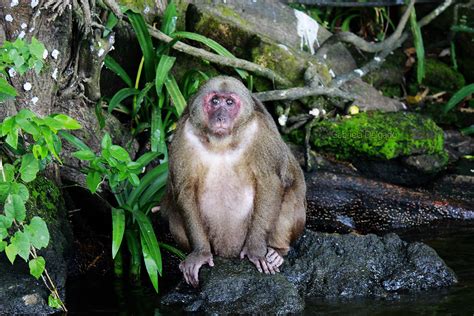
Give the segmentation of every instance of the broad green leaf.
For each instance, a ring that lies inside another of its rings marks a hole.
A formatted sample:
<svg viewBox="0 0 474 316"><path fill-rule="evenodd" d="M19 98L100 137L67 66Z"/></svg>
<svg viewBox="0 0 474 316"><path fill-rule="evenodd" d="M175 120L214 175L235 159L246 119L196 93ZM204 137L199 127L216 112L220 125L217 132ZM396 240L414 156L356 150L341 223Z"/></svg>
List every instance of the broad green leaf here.
<svg viewBox="0 0 474 316"><path fill-rule="evenodd" d="M111 155L116 159L123 162L127 162L131 160L129 154L125 149L120 146L116 145L112 145L109 150Z"/></svg>
<svg viewBox="0 0 474 316"><path fill-rule="evenodd" d="M12 183L4 182L0 182L0 203L4 203L10 192L11 184Z"/></svg>
<svg viewBox="0 0 474 316"><path fill-rule="evenodd" d="M89 161L95 159L96 157L95 153L90 150L82 150L80 151L74 152L72 155L77 158L81 160L84 160Z"/></svg>
<svg viewBox="0 0 474 316"><path fill-rule="evenodd" d="M116 60L111 57L112 56L107 55L105 58L104 63L106 67L117 75L126 83L128 87L132 87L133 86L132 81L128 74L127 73L120 65Z"/></svg>
<svg viewBox="0 0 474 316"><path fill-rule="evenodd" d="M40 130L36 124L37 123L33 123L28 119L24 118L20 118L16 117L16 122L21 129L30 134L34 136L38 136L40 134Z"/></svg>
<svg viewBox="0 0 474 316"><path fill-rule="evenodd" d="M125 230L125 213L123 209L112 208L112 256L114 259L119 250L122 243L123 238Z"/></svg>
<svg viewBox="0 0 474 316"><path fill-rule="evenodd" d="M159 173L158 173L149 185L148 185L143 193L140 198L140 205L144 205L150 201L155 197L159 190L160 190L165 187L168 175L168 170L167 168L165 169L159 169L163 171Z"/></svg>
<svg viewBox="0 0 474 316"><path fill-rule="evenodd" d="M156 292L158 293L158 266L151 254L147 244L144 239L143 234L141 238L142 251L146 269L152 284Z"/></svg>
<svg viewBox="0 0 474 316"><path fill-rule="evenodd" d="M169 76L167 80L165 82L166 88L170 95L173 102L174 106L176 109L176 113L178 117L180 117L186 106L186 101L183 96L174 77L175 76Z"/></svg>
<svg viewBox="0 0 474 316"><path fill-rule="evenodd" d="M30 242L29 238L27 234L21 231L17 231L11 239L11 244L14 245L17 254L27 262L30 254Z"/></svg>
<svg viewBox="0 0 474 316"><path fill-rule="evenodd" d="M137 116L136 115L140 110L143 100L146 96L150 90L155 84L154 82L147 82L144 87L140 92L137 97L135 101L135 104L133 112L133 116Z"/></svg>
<svg viewBox="0 0 474 316"><path fill-rule="evenodd" d="M163 129L163 124L162 120L161 111L159 107L155 105L152 110L151 127L150 131L151 135L150 144L151 142L151 152L165 153L166 149L165 136Z"/></svg>
<svg viewBox="0 0 474 316"><path fill-rule="evenodd" d="M415 8L412 8L410 15L410 25L414 41L417 57L417 80L418 84L421 84L424 78L425 74L425 52L424 48L423 39L420 27L417 21Z"/></svg>
<svg viewBox="0 0 474 316"><path fill-rule="evenodd" d="M29 191L27 187L23 184L22 183L12 182L10 186L10 193L19 195L25 203L29 198Z"/></svg>
<svg viewBox="0 0 474 316"><path fill-rule="evenodd" d="M163 163L153 169L145 174L142 178L139 186L133 189L128 198L127 203L129 205L133 205L137 204L142 195L154 180L160 175L166 172L167 175L168 163Z"/></svg>
<svg viewBox="0 0 474 316"><path fill-rule="evenodd" d="M30 274L37 279L41 276L45 269L45 265L46 263L44 258L40 256L29 261L28 266L29 264Z"/></svg>
<svg viewBox="0 0 474 316"><path fill-rule="evenodd" d="M44 44L39 41L34 37L32 37L31 42L31 44L29 44L29 48L31 55L32 55L38 59L41 60L43 59L43 54L45 50L45 48Z"/></svg>
<svg viewBox="0 0 474 316"><path fill-rule="evenodd" d="M6 135L12 131L16 123L15 118L16 117L7 117L2 123L2 136Z"/></svg>
<svg viewBox="0 0 474 316"><path fill-rule="evenodd" d="M75 147L80 150L91 150L84 142L75 136L67 132L63 131L59 131L58 134L63 138L66 140Z"/></svg>
<svg viewBox="0 0 474 316"><path fill-rule="evenodd" d="M127 168L130 172L139 173L142 171L143 167L140 163L131 161L126 164Z"/></svg>
<svg viewBox="0 0 474 316"><path fill-rule="evenodd" d="M140 180L138 176L135 174L131 173L128 175L128 179L131 184L135 187L139 185L140 184Z"/></svg>
<svg viewBox="0 0 474 316"><path fill-rule="evenodd" d="M17 149L18 141L18 128L15 127L7 134L6 143L12 147L12 148Z"/></svg>
<svg viewBox="0 0 474 316"><path fill-rule="evenodd" d="M0 214L0 228L9 229L11 226L13 222L13 219Z"/></svg>
<svg viewBox="0 0 474 316"><path fill-rule="evenodd" d="M6 79L2 76L0 74L0 102L3 102L9 99L12 99L16 97L17 95L17 93L14 87L10 85Z"/></svg>
<svg viewBox="0 0 474 316"><path fill-rule="evenodd" d="M49 231L45 222L42 218L36 216L31 219L30 224L25 226L25 231L30 237L31 244L38 250L44 248L48 246L50 240L50 236Z"/></svg>
<svg viewBox="0 0 474 316"><path fill-rule="evenodd" d="M110 135L107 133L105 133L102 139L101 144L102 149L108 149L112 145L112 141Z"/></svg>
<svg viewBox="0 0 474 316"><path fill-rule="evenodd" d="M25 182L30 182L34 180L39 170L39 162L34 156L31 152L27 154L23 155L20 169L21 179Z"/></svg>
<svg viewBox="0 0 474 316"><path fill-rule="evenodd" d="M8 230L6 228L2 227L0 227L0 241L7 237L9 234L8 235Z"/></svg>
<svg viewBox="0 0 474 316"><path fill-rule="evenodd" d="M119 90L112 98L109 103L108 108L108 112L111 113L122 101L131 96L137 95L141 92L140 91L134 88L124 88L120 90Z"/></svg>
<svg viewBox="0 0 474 316"><path fill-rule="evenodd" d="M470 95L474 94L474 83L467 85L462 88L455 93L450 99L444 107L442 112L446 113L457 105L457 104Z"/></svg>
<svg viewBox="0 0 474 316"><path fill-rule="evenodd" d="M60 129L67 129L71 130L80 129L81 127L81 125L74 119L64 114L55 114L57 115L53 115L52 118L61 124L62 128Z"/></svg>
<svg viewBox="0 0 474 316"><path fill-rule="evenodd" d="M155 152L147 152L139 157L136 161L136 163L140 164L141 167L145 167L146 166L152 161L160 156L162 154Z"/></svg>
<svg viewBox="0 0 474 316"><path fill-rule="evenodd" d="M4 207L5 211L5 215L11 219L19 222L23 222L25 220L26 216L26 210L24 202L21 196L16 194L10 194L7 199Z"/></svg>
<svg viewBox="0 0 474 316"><path fill-rule="evenodd" d="M474 133L474 124L472 125L471 125L465 128L461 129L462 134L466 135L470 135Z"/></svg>
<svg viewBox="0 0 474 316"><path fill-rule="evenodd" d="M13 165L9 164L4 164L3 166L3 170L5 177L6 182L12 182L14 179L15 168ZM4 180L3 177L0 177L1 178L0 181L2 181Z"/></svg>
<svg viewBox="0 0 474 316"><path fill-rule="evenodd" d="M141 14L135 13L129 10L126 13L132 26L134 30L141 48L143 54L144 60L144 65L146 78L146 82L150 82L154 80L155 61L155 57L152 39L149 33L145 22Z"/></svg>
<svg viewBox="0 0 474 316"><path fill-rule="evenodd" d="M55 141L55 139L53 135L55 135L51 129L47 127L43 126L41 126L41 132L43 136L44 141L46 142L46 146L48 149L52 154L58 161L61 161L56 150Z"/></svg>
<svg viewBox="0 0 474 316"><path fill-rule="evenodd" d="M92 171L88 173L86 179L86 184L89 190L93 193L95 193L96 192L98 187L102 180L101 177L100 173L99 173L95 171Z"/></svg>
<svg viewBox="0 0 474 316"><path fill-rule="evenodd" d="M61 308L61 300L52 294L50 294L48 298L48 306L52 307L53 308L57 309Z"/></svg>
<svg viewBox="0 0 474 316"><path fill-rule="evenodd" d="M140 234L142 238L148 249L150 257L154 260L157 265L157 269L160 276L162 272L162 264L161 255L159 247L153 227L149 218L145 214L140 211L134 211L133 213L134 217L138 224L140 229Z"/></svg>
<svg viewBox="0 0 474 316"><path fill-rule="evenodd" d="M161 31L167 35L171 35L176 30L177 14L176 6L174 2L170 1L167 6L164 12L161 27Z"/></svg>
<svg viewBox="0 0 474 316"><path fill-rule="evenodd" d="M5 249L7 245L7 242L5 241L0 241L0 252L3 252Z"/></svg>
<svg viewBox="0 0 474 316"><path fill-rule="evenodd" d="M162 88L165 81L168 77L170 71L174 64L176 60L176 58L165 55L162 55L157 66L155 80L155 88L158 96L161 96L162 92Z"/></svg>
<svg viewBox="0 0 474 316"><path fill-rule="evenodd" d="M116 15L109 11L108 17L105 25L105 29L103 32L103 37L107 37L112 31L119 21L119 20L116 16ZM108 56L107 54L106 58Z"/></svg>
<svg viewBox="0 0 474 316"><path fill-rule="evenodd" d="M12 264L14 264L15 259L17 254L18 254L16 248L14 244L11 243L5 247L5 252L8 259L11 263Z"/></svg>

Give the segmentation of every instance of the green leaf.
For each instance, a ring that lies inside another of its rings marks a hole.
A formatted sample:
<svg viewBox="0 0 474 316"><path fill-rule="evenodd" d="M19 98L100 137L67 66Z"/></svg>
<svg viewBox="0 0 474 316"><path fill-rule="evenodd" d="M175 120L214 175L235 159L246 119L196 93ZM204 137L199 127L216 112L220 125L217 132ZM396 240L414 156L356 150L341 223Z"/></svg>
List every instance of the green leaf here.
<svg viewBox="0 0 474 316"><path fill-rule="evenodd" d="M40 256L29 261L28 266L29 264L30 274L37 279L41 276L45 269L45 265L46 263L44 258Z"/></svg>
<svg viewBox="0 0 474 316"><path fill-rule="evenodd" d="M120 90L112 97L112 98L109 103L108 108L108 112L110 113L124 100L129 97L135 95L139 95L140 91L134 88L124 88Z"/></svg>
<svg viewBox="0 0 474 316"><path fill-rule="evenodd" d="M43 55L45 50L45 48L44 44L40 42L34 37L32 37L31 42L31 44L29 44L29 48L31 55L32 55L38 59L41 60L43 59Z"/></svg>
<svg viewBox="0 0 474 316"><path fill-rule="evenodd" d="M21 179L25 182L30 182L34 180L39 170L39 163L32 153L28 153L28 154L23 155L20 169Z"/></svg>
<svg viewBox="0 0 474 316"><path fill-rule="evenodd" d="M83 150L72 153L74 154L71 155L81 160L89 161L95 159L96 157L95 153L90 150Z"/></svg>
<svg viewBox="0 0 474 316"><path fill-rule="evenodd" d="M116 145L112 145L109 149L111 155L116 159L123 162L127 162L131 160L129 155L127 151L125 149L120 146Z"/></svg>
<svg viewBox="0 0 474 316"><path fill-rule="evenodd" d="M139 186L133 189L129 196L127 200L127 205L134 205L138 203L139 199L141 199L141 195L149 188L150 184L154 182L158 176L165 174L167 175L168 169L168 163L163 163L149 171L145 175L141 180Z"/></svg>
<svg viewBox="0 0 474 316"><path fill-rule="evenodd" d="M27 234L21 231L17 231L11 239L11 244L14 245L17 254L27 262L29 258L30 253L30 242L29 238Z"/></svg>
<svg viewBox="0 0 474 316"><path fill-rule="evenodd" d="M31 244L38 250L44 248L48 246L50 240L50 236L49 231L45 222L41 217L36 216L31 219L30 224L25 226L25 231L30 237Z"/></svg>
<svg viewBox="0 0 474 316"><path fill-rule="evenodd" d="M0 102L3 102L9 99L12 99L16 97L17 95L17 93L14 87L10 85L6 79L2 76L0 74Z"/></svg>
<svg viewBox="0 0 474 316"><path fill-rule="evenodd" d="M162 92L162 87L169 74L170 71L174 64L176 60L176 58L165 55L162 55L156 70L155 84L155 88L158 96L161 96Z"/></svg>
<svg viewBox="0 0 474 316"><path fill-rule="evenodd" d="M112 56L107 55L105 58L104 63L106 67L117 75L126 83L128 87L132 87L133 86L132 81L128 74L127 73L120 65L116 60L111 57Z"/></svg>
<svg viewBox="0 0 474 316"><path fill-rule="evenodd" d="M6 182L12 182L14 179L15 168L13 165L9 164L4 164L3 166L3 170L5 177ZM0 181L4 181L3 177L0 177Z"/></svg>
<svg viewBox="0 0 474 316"><path fill-rule="evenodd" d="M66 140L75 147L80 150L87 150L91 151L91 149L83 142L80 139L73 135L67 132L63 131L59 131L59 135Z"/></svg>
<svg viewBox="0 0 474 316"><path fill-rule="evenodd" d="M169 35L173 33L176 29L177 13L176 6L174 2L170 1L167 6L164 12L161 27L161 31L166 34Z"/></svg>
<svg viewBox="0 0 474 316"><path fill-rule="evenodd" d="M472 94L474 94L474 83L467 85L462 88L455 93L446 104L443 109L443 113L446 113L453 108L460 102L465 98Z"/></svg>
<svg viewBox="0 0 474 316"><path fill-rule="evenodd" d="M15 259L17 254L18 254L16 248L14 244L10 243L9 245L5 247L5 252L8 259L11 263L12 264L14 264Z"/></svg>
<svg viewBox="0 0 474 316"><path fill-rule="evenodd" d="M161 114L161 111L159 107L155 105L152 110L151 125L150 134L151 132L151 137L150 141L151 143L151 150L154 152L165 153L166 149L165 136Z"/></svg>
<svg viewBox="0 0 474 316"><path fill-rule="evenodd" d="M8 236L9 236L8 230L6 228L0 227L0 241L7 237Z"/></svg>
<svg viewBox="0 0 474 316"><path fill-rule="evenodd" d="M99 172L93 171L87 174L86 180L86 184L89 190L93 193L94 193L97 191L98 187L102 180L101 178L101 174Z"/></svg>
<svg viewBox="0 0 474 316"><path fill-rule="evenodd" d="M154 260L157 265L157 269L160 276L162 272L162 264L161 255L159 247L153 227L149 218L145 214L140 211L134 211L133 214L139 226L141 234L141 238L143 239L142 243L146 244L150 258Z"/></svg>
<svg viewBox="0 0 474 316"><path fill-rule="evenodd" d="M7 134L6 143L12 147L12 148L17 149L18 141L18 128L15 127Z"/></svg>
<svg viewBox="0 0 474 316"><path fill-rule="evenodd" d="M0 203L4 203L10 192L11 184L7 182L0 182Z"/></svg>
<svg viewBox="0 0 474 316"><path fill-rule="evenodd" d="M0 241L0 252L3 252L5 249L7 245L7 242L5 241Z"/></svg>
<svg viewBox="0 0 474 316"><path fill-rule="evenodd" d="M138 176L135 174L132 173L128 174L128 179L131 184L135 187L139 185L140 184L140 180Z"/></svg>
<svg viewBox="0 0 474 316"><path fill-rule="evenodd" d="M144 87L140 92L135 101L135 107L132 115L135 116L139 111L141 107L143 100L146 96L150 90L155 84L154 82L147 82Z"/></svg>
<svg viewBox="0 0 474 316"><path fill-rule="evenodd" d="M112 31L119 21L119 20L116 16L116 15L109 11L108 17L105 25L105 29L103 33L103 37L107 37Z"/></svg>
<svg viewBox="0 0 474 316"><path fill-rule="evenodd" d="M160 249L164 249L177 256L179 259L184 260L186 256L182 251L168 244L159 242Z"/></svg>
<svg viewBox="0 0 474 316"><path fill-rule="evenodd" d="M107 133L105 133L102 139L101 144L102 149L109 149L112 145L112 141L110 135Z"/></svg>
<svg viewBox="0 0 474 316"><path fill-rule="evenodd" d="M162 169L161 168L162 172L158 173L152 181L147 187L143 193L140 198L140 205L144 205L150 201L157 195L158 191L164 188L165 187L168 175L168 169Z"/></svg>
<svg viewBox="0 0 474 316"><path fill-rule="evenodd" d="M186 32L177 32L173 34L173 38L184 38L196 41L201 43L207 46L213 50L218 54L222 56L229 57L235 57L234 55L221 45L215 41L204 36L196 33ZM239 69L235 68L236 72L239 74L242 79L246 79L249 74L244 70Z"/></svg>
<svg viewBox="0 0 474 316"><path fill-rule="evenodd" d="M415 8L413 8L410 14L410 22L411 30L413 35L414 41L417 57L417 80L418 84L421 84L425 75L425 54L422 35L420 27L417 21Z"/></svg>
<svg viewBox="0 0 474 316"><path fill-rule="evenodd" d="M36 124L37 123L32 123L29 119L23 118L19 118L18 115L15 119L16 122L21 129L30 134L34 136L38 136L40 134L40 130Z"/></svg>
<svg viewBox="0 0 474 316"><path fill-rule="evenodd" d="M59 129L66 129L73 130L82 128L78 121L64 114L56 114L52 116L52 118L61 124L62 128Z"/></svg>
<svg viewBox="0 0 474 316"><path fill-rule="evenodd" d="M26 203L26 202L29 198L29 191L27 187L23 184L22 183L12 182L10 186L10 193L19 195L24 202Z"/></svg>
<svg viewBox="0 0 474 316"><path fill-rule="evenodd" d="M147 152L139 157L136 161L136 163L140 164L141 168L140 169L146 166L152 161L160 156L162 154L155 152Z"/></svg>
<svg viewBox="0 0 474 316"><path fill-rule="evenodd" d="M152 284L156 292L158 293L158 273L159 273L157 264L153 258L144 237L142 235L141 239L142 251L146 269Z"/></svg>
<svg viewBox="0 0 474 316"><path fill-rule="evenodd" d="M23 222L25 220L26 216L26 210L24 202L21 196L16 194L10 194L8 197L4 206L5 211L5 215L11 219L19 222Z"/></svg>
<svg viewBox="0 0 474 316"><path fill-rule="evenodd" d="M466 135L470 135L474 133L474 124L468 127L461 129L462 134Z"/></svg>
<svg viewBox="0 0 474 316"><path fill-rule="evenodd" d="M144 64L146 80L148 83L154 79L155 62L155 58L153 45L151 37L149 33L145 22L141 14L135 13L129 10L126 13L132 26L134 30L141 48L143 54L144 60Z"/></svg>
<svg viewBox="0 0 474 316"><path fill-rule="evenodd" d="M5 216L6 215L0 215L0 228L9 229L11 226L13 222L13 219Z"/></svg>
<svg viewBox="0 0 474 316"><path fill-rule="evenodd" d="M186 106L186 101L183 96L174 77L175 76L169 76L169 77L165 82L166 88L170 95L173 102L174 106L176 109L176 113L178 117L180 117Z"/></svg>
<svg viewBox="0 0 474 316"><path fill-rule="evenodd" d="M125 230L125 213L123 209L112 208L112 256L114 259L119 250L122 243L123 238Z"/></svg>
<svg viewBox="0 0 474 316"><path fill-rule="evenodd" d="M6 118L5 118L1 126L2 126L2 136L6 135L13 130L14 127L16 123L15 121L15 117L8 117Z"/></svg>
<svg viewBox="0 0 474 316"><path fill-rule="evenodd" d="M102 110L102 99L101 99L96 103L95 108L95 114L97 118L99 125L100 129L103 129L105 126L105 119L104 114Z"/></svg>
<svg viewBox="0 0 474 316"><path fill-rule="evenodd" d="M48 306L52 307L50 308L54 308L58 309L61 308L61 300L52 294L50 294L48 298Z"/></svg>

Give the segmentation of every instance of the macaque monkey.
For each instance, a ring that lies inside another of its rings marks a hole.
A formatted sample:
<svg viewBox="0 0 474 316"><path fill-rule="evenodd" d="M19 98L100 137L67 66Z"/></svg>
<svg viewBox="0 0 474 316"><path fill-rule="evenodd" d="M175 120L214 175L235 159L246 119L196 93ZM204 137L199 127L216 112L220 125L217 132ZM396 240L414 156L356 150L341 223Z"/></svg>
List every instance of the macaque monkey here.
<svg viewBox="0 0 474 316"><path fill-rule="evenodd" d="M261 102L254 98L241 82L231 77L219 76L208 81L189 102L178 124L169 151L169 173L166 196L163 203L164 215L168 219L171 233L180 246L191 252L179 266L187 283L195 287L199 284L198 273L202 265L214 266L213 256L248 258L256 267L258 271L268 274L278 272L292 241L301 235L305 224L306 190L303 173L298 163L282 139L272 118Z"/></svg>

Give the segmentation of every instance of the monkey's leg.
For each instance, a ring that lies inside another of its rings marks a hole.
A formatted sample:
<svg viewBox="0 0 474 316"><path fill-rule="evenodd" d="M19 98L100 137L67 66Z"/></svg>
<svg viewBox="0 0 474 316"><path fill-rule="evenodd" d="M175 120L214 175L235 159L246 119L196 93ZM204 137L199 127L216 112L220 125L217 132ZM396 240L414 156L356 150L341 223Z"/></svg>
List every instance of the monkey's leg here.
<svg viewBox="0 0 474 316"><path fill-rule="evenodd" d="M173 211L168 215L169 219L169 225L170 231L173 237L178 244L182 249L186 251L190 251L191 249L188 237L187 237L185 229L184 222L180 213L175 211Z"/></svg>

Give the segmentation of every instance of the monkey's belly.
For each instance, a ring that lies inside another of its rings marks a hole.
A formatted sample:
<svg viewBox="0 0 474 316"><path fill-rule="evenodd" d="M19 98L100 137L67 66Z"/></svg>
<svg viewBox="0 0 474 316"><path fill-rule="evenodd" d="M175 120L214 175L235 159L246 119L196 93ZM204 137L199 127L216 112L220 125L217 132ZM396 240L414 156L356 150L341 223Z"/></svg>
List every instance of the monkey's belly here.
<svg viewBox="0 0 474 316"><path fill-rule="evenodd" d="M204 190L200 202L201 209L205 220L208 224L210 242L214 253L217 255L227 257L237 257L242 249L247 234L249 217L253 208L254 194L254 189L250 182L240 178L236 172L218 170L220 171L209 174L204 182Z"/></svg>

